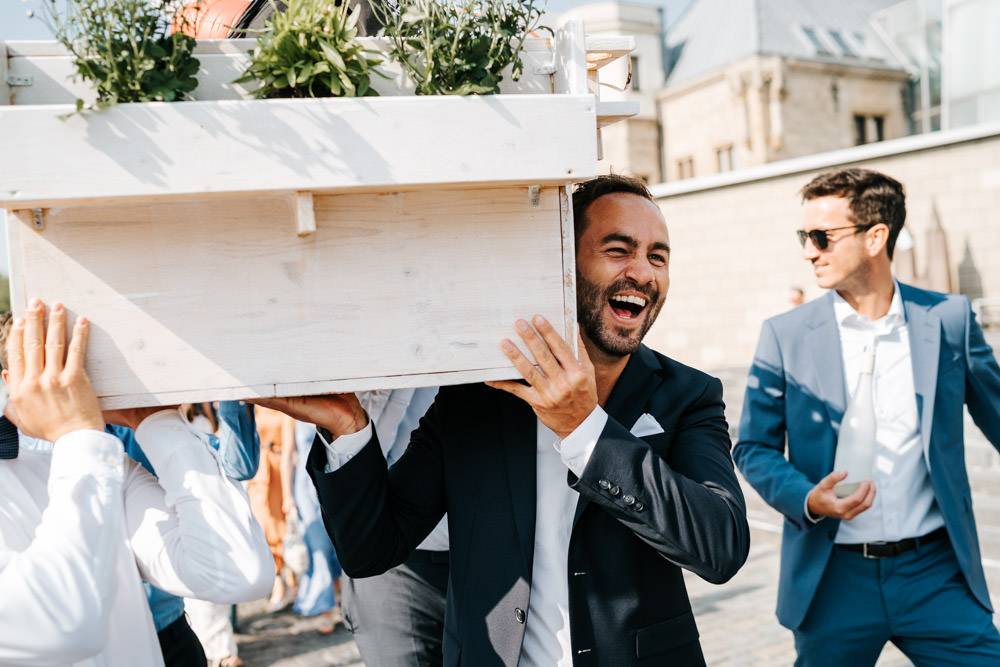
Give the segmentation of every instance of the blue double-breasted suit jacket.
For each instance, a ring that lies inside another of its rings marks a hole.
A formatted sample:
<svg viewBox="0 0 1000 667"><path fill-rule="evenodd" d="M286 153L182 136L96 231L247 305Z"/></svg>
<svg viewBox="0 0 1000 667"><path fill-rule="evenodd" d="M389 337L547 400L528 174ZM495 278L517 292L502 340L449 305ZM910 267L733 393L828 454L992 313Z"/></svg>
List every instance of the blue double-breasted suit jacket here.
<svg viewBox="0 0 1000 667"><path fill-rule="evenodd" d="M833 291L823 297L765 321L749 376L734 458L743 475L767 503L785 515L777 609L778 620L793 630L803 622L833 549L839 520L827 517L813 525L804 516L806 494L833 469L837 433L846 405L846 392L839 335L834 313ZM943 516L949 539L966 581L977 602L992 611L982 565L965 462L963 428L963 404L989 441L1000 450L1000 370L965 297L936 293L898 283L909 334L921 443L936 502Z"/></svg>

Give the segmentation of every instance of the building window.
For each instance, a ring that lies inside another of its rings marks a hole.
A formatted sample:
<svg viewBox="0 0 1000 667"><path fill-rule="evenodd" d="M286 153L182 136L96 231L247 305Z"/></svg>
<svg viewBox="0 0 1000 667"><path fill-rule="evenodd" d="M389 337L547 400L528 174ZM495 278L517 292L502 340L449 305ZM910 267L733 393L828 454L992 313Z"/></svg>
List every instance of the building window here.
<svg viewBox="0 0 1000 667"><path fill-rule="evenodd" d="M721 172L733 171L736 167L735 151L733 145L729 145L716 149L718 171Z"/></svg>
<svg viewBox="0 0 1000 667"><path fill-rule="evenodd" d="M884 131L885 123L884 115L874 115L854 114L853 118L855 137L855 145L861 145L866 143L882 141L885 137Z"/></svg>
<svg viewBox="0 0 1000 667"><path fill-rule="evenodd" d="M813 49L816 54L827 55L832 55L831 51L821 40L816 30L810 27L801 26L802 32L808 40Z"/></svg>
<svg viewBox="0 0 1000 667"><path fill-rule="evenodd" d="M694 166L693 157L688 156L677 160L677 173L678 179L684 179L694 177Z"/></svg>
<svg viewBox="0 0 1000 667"><path fill-rule="evenodd" d="M830 30L829 33L833 40L841 50L844 55L852 58L857 57L857 55L841 33L835 30Z"/></svg>
<svg viewBox="0 0 1000 667"><path fill-rule="evenodd" d="M635 55L630 55L630 68L629 72L630 80L630 87L633 92L640 92L639 63L639 57Z"/></svg>

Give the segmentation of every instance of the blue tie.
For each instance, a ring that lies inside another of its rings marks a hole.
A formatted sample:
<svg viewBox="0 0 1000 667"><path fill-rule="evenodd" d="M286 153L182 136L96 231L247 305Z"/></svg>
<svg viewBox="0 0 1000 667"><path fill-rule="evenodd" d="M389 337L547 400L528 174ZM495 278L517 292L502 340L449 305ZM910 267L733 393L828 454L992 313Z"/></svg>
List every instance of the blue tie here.
<svg viewBox="0 0 1000 667"><path fill-rule="evenodd" d="M0 459L15 459L18 455L18 432L16 427L4 415L0 415Z"/></svg>

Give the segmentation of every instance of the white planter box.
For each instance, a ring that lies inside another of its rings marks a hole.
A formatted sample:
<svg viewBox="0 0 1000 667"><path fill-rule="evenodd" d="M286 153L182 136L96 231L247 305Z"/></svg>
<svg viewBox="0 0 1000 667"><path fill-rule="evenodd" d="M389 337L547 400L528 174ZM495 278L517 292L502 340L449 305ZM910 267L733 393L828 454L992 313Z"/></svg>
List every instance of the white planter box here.
<svg viewBox="0 0 1000 667"><path fill-rule="evenodd" d="M567 184L596 174L598 101L587 89L586 63L555 48L549 56L565 60L561 86L569 94L252 101L231 99L164 104L133 104L64 118L66 90L51 86L43 75L66 63L28 58L10 69L37 77L34 104L0 106L0 207L6 208L13 308L19 313L30 296L62 301L72 313L85 313L93 324L87 369L105 407L443 384L518 376L498 347L502 337L514 337L513 320L541 312L569 337L574 336L575 312L572 218ZM32 97L9 88L6 99ZM524 84L537 92L538 76Z"/></svg>

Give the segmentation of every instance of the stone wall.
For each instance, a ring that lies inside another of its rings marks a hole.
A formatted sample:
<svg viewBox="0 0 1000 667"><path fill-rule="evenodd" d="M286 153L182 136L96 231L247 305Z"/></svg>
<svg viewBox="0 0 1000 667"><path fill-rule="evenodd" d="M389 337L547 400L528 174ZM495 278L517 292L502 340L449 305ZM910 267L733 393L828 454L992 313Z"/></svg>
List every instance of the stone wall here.
<svg viewBox="0 0 1000 667"><path fill-rule="evenodd" d="M695 177L720 172L716 150L729 145L734 147L737 167L746 167L853 146L855 142L854 114L884 118L883 137L889 139L905 136L908 132L903 94L908 76L900 71L815 63L767 56L751 56L687 84L664 90L658 97L663 133L663 149L668 181L680 179L678 161L693 157Z"/></svg>
<svg viewBox="0 0 1000 667"><path fill-rule="evenodd" d="M654 192L667 220L672 247L670 292L660 318L647 337L649 345L681 361L706 369L748 368L763 319L788 308L789 287L805 287L807 300L821 295L793 231L801 226L802 211L798 190L817 173L845 166L860 166L880 170L900 180L907 188L908 226L914 239L913 262L918 276L924 274L937 255L946 261L951 288L972 297L1000 298L1000 129L1000 127L1000 125L921 135L775 163L731 173L654 186Z"/></svg>

